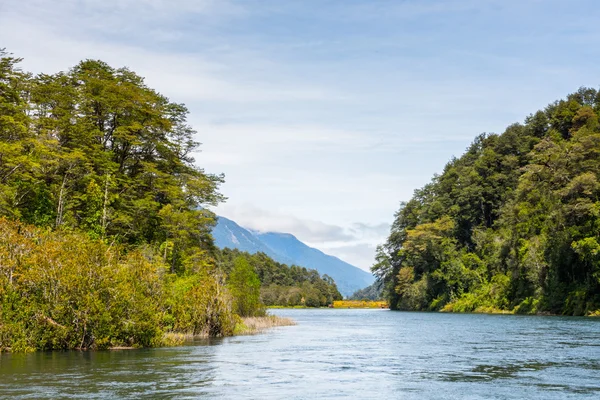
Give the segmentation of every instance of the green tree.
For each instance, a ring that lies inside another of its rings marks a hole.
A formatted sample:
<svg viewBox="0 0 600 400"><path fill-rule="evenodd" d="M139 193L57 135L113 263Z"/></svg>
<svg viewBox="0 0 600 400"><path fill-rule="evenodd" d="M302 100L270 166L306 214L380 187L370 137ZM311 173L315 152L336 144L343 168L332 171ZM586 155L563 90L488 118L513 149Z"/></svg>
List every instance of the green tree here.
<svg viewBox="0 0 600 400"><path fill-rule="evenodd" d="M233 296L234 306L236 313L243 317L250 316L255 316L264 314L264 307L260 300L260 280L249 262L245 258L239 257L234 260L233 269L229 275L228 286Z"/></svg>
<svg viewBox="0 0 600 400"><path fill-rule="evenodd" d="M373 271L385 288L384 293L392 308L439 309L465 311L502 309L508 311L533 313L541 311L581 315L600 309L600 293L596 246L600 233L600 93L594 89L582 88L526 118L524 124L512 124L501 134L480 135L460 158L451 159L442 174L434 177L431 182L415 192L411 200L402 204L396 215L389 238L379 250Z"/></svg>

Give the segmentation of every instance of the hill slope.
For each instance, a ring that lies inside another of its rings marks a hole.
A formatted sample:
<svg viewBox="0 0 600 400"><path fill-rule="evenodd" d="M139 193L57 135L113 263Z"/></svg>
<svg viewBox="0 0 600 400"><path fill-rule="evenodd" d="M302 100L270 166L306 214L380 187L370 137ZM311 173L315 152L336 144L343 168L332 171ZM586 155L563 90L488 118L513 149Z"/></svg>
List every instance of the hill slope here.
<svg viewBox="0 0 600 400"><path fill-rule="evenodd" d="M219 217L217 226L212 230L216 245L220 248L233 248L252 253L262 252L279 262L291 265L297 265L316 270L321 274L326 274L335 280L339 290L344 296L349 296L357 290L367 287L374 281L374 277L370 274L333 256L324 253L303 243L291 234L270 232L266 233L252 232L240 226L233 221L223 217Z"/></svg>
<svg viewBox="0 0 600 400"><path fill-rule="evenodd" d="M350 264L345 262L334 256L328 255L317 249L308 246L290 234L269 232L257 234L261 241L285 257L293 260L295 264L308 268L317 270L322 274L326 274L334 279L341 293L345 296L349 296L358 290L370 285L374 281L374 277L370 274Z"/></svg>
<svg viewBox="0 0 600 400"><path fill-rule="evenodd" d="M218 217L218 225L213 229L212 234L215 240L215 244L222 249L226 248L235 249L253 254L260 252L264 253L278 262L290 265L294 264L293 260L282 255L270 248L264 243L252 232L240 226L235 222L224 217Z"/></svg>

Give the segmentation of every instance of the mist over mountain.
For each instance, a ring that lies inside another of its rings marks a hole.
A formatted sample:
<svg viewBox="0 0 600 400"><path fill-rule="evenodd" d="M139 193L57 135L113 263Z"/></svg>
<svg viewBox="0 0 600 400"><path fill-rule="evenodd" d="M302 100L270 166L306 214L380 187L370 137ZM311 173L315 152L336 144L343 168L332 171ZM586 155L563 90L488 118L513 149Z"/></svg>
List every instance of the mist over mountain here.
<svg viewBox="0 0 600 400"><path fill-rule="evenodd" d="M374 278L371 274L337 258L307 245L299 240L293 235L288 233L268 232L264 233L251 231L240 226L233 221L224 217L218 217L218 223L212 232L216 245L220 248L234 248L251 253L262 252L279 262L291 265L296 265L315 270L322 274L326 274L335 280L339 290L346 297L352 295L355 291L365 288L374 282Z"/></svg>

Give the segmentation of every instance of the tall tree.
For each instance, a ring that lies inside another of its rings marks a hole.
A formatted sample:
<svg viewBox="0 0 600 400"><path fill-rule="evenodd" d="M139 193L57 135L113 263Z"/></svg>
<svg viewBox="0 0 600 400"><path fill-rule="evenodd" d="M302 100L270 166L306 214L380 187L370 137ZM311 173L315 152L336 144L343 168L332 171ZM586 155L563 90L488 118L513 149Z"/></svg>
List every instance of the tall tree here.
<svg viewBox="0 0 600 400"><path fill-rule="evenodd" d="M260 301L260 280L249 262L244 257L239 257L234 260L234 267L230 274L228 284L231 292L234 298L234 310L241 316L251 316L260 315L264 313L263 307Z"/></svg>

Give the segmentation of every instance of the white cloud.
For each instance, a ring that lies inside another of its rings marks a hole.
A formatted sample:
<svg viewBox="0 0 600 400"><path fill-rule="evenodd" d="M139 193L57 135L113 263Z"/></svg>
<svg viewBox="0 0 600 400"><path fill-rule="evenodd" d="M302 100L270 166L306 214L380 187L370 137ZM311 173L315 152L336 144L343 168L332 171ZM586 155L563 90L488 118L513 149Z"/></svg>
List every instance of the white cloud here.
<svg viewBox="0 0 600 400"><path fill-rule="evenodd" d="M116 28L120 34L133 32L137 26L154 24L169 23L175 29L180 22L177 17L191 16L216 18L223 17L229 18L245 14L243 7L226 0L63 0L51 2L44 0L4 0L0 8L6 15L53 26L55 30L69 30L78 29L97 32L113 33ZM69 25L54 25L61 20L69 20Z"/></svg>
<svg viewBox="0 0 600 400"><path fill-rule="evenodd" d="M66 70L84 58L101 59L116 67L127 66L145 78L149 85L178 102L203 102L246 103L308 101L328 100L343 98L338 94L330 94L321 88L308 85L299 86L290 84L283 87L266 82L250 82L242 75L233 71L227 65L196 55L156 52L129 45L115 44L92 40L81 40L75 37L64 37L39 27L29 26L17 21L12 21L0 18L0 35L9 37L10 32L27 31L27 35L13 37L5 43L9 51L16 52L18 56L25 58L24 65L33 72L49 72ZM44 41L40 41L39 37L44 37Z"/></svg>
<svg viewBox="0 0 600 400"><path fill-rule="evenodd" d="M320 250L324 251L325 253L333 255L343 260L352 260L350 263L366 271L370 272L370 267L374 264L374 260L376 248L376 245L368 243L354 243L352 244L348 244L341 246L330 246L324 245L320 247Z"/></svg>
<svg viewBox="0 0 600 400"><path fill-rule="evenodd" d="M352 232L356 233L360 237L368 239L371 238L376 238L377 242L375 243L381 243L380 239L389 235L391 226L389 223L369 224L359 222L355 222L350 228Z"/></svg>
<svg viewBox="0 0 600 400"><path fill-rule="evenodd" d="M349 226L341 226L314 220L299 218L289 214L265 210L249 204L235 206L221 205L214 210L219 214L233 220L245 228L261 232L272 232L291 233L308 245L335 256L369 272L375 252L376 246L386 240L389 230L389 224L385 223L377 224L354 223Z"/></svg>
<svg viewBox="0 0 600 400"><path fill-rule="evenodd" d="M274 232L291 233L298 237L300 240L312 243L319 243L333 241L338 241L351 240L355 238L342 227L328 224L321 221L309 220L304 220L291 215L262 209L250 204L246 204L242 206L230 206L224 205L217 208L217 212L222 215L235 221L242 226L249 229L264 232Z"/></svg>
<svg viewBox="0 0 600 400"><path fill-rule="evenodd" d="M310 2L211 0L0 0L0 45L24 59L25 70L50 73L70 68L83 58L102 59L116 67L127 66L146 78L147 84L177 102L184 102L191 111L190 121L203 145L196 161L208 171L227 175L222 190L230 201L218 209L239 222L258 229L287 231L362 268L377 242L382 241L400 201L406 200L454 155L459 156L478 133L503 131L504 127L582 85L597 85L597 56L592 50L599 35L593 4L583 14L564 2L480 2L473 0L420 2L416 1Z"/></svg>

